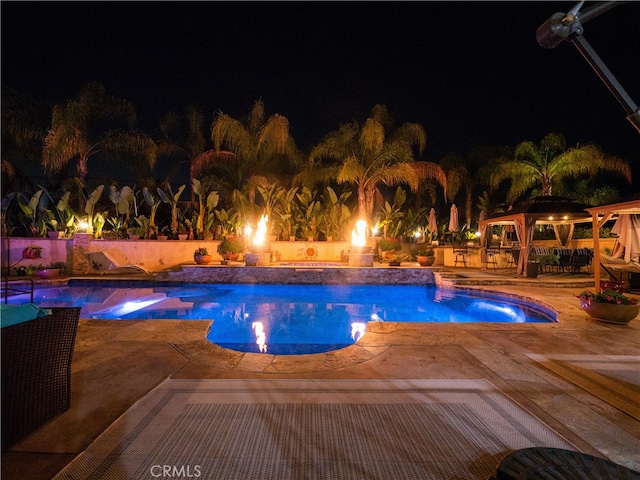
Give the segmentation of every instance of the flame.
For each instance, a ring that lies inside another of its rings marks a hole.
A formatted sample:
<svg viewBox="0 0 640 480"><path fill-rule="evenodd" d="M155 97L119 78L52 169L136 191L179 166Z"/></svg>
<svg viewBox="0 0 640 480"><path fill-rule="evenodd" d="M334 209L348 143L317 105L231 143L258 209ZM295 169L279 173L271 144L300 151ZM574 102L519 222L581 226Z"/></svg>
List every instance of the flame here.
<svg viewBox="0 0 640 480"><path fill-rule="evenodd" d="M355 228L352 232L352 244L356 246L366 246L366 236L367 224L366 220L357 220Z"/></svg>
<svg viewBox="0 0 640 480"><path fill-rule="evenodd" d="M268 215L263 214L258 224L256 232L253 241L253 245L258 246L264 246L267 233L267 229Z"/></svg>

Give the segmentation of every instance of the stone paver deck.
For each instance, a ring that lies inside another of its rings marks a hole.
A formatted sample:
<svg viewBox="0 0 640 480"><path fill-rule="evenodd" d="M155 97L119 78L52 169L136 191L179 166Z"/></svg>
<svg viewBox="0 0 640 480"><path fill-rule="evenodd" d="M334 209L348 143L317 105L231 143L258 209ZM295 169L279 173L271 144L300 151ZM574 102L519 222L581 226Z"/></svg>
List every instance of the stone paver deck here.
<svg viewBox="0 0 640 480"><path fill-rule="evenodd" d="M287 378L342 379L454 379L485 378L572 442L585 453L599 456L636 469L640 468L640 422L536 363L528 354L640 355L640 319L625 327L600 324L586 318L574 296L590 282L588 278L553 279L548 282L513 278L515 284L507 285L510 273L503 274L502 285L494 285L497 273L447 268L449 277L476 281L464 288L484 288L512 295L529 297L553 308L558 314L558 322L546 324L458 324L370 323L366 334L357 344L335 352L300 356L276 356L268 354L244 354L222 349L211 344L204 338L209 321L101 321L86 319L80 321L72 368L72 408L2 454L2 478L6 480L29 478L34 480L51 478L86 447L139 398L167 378Z"/></svg>

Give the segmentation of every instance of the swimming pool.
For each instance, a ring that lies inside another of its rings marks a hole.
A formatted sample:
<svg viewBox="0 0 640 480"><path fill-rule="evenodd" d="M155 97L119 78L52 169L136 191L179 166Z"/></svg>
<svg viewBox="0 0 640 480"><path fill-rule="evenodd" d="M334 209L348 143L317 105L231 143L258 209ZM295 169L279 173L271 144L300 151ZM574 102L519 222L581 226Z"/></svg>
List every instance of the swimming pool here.
<svg viewBox="0 0 640 480"><path fill-rule="evenodd" d="M469 291L443 290L431 285L412 286L402 285L318 285L176 284L129 282L92 282L71 280L66 286L38 286L34 293L34 302L43 306L82 306L82 318L131 320L158 319L212 320L207 337L212 343L238 351L280 354L301 354L326 352L353 344L364 334L367 322L376 321L460 323L469 322L515 323L555 322L555 315L541 307L512 299ZM21 303L29 300L17 296L11 298L11 303Z"/></svg>

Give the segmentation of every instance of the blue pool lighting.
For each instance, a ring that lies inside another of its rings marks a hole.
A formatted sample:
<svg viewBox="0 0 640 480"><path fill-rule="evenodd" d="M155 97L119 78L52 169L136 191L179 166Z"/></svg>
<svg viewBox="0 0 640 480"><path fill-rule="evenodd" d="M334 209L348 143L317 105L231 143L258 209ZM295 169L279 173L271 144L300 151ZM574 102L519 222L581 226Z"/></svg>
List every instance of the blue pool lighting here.
<svg viewBox="0 0 640 480"><path fill-rule="evenodd" d="M370 322L405 322L460 323L478 322L511 323L555 322L555 315L539 306L509 298L468 290L442 290L431 285L311 285L177 284L130 282L93 282L71 280L68 285L36 286L33 302L47 307L80 305L82 318L130 320L203 320L212 322L206 339L222 347L238 351L267 354L298 354L321 353L352 345L366 334L366 325ZM24 303L24 298L13 296L11 303Z"/></svg>

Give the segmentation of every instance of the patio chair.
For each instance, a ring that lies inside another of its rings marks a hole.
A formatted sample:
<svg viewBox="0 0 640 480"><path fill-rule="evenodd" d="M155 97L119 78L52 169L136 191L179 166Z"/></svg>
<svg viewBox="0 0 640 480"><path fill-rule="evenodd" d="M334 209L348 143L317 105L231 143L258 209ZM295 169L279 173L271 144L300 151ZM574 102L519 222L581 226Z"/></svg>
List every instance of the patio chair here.
<svg viewBox="0 0 640 480"><path fill-rule="evenodd" d="M459 242L453 241L453 252L455 256L454 261L454 267L460 262L466 267L466 257L468 253L468 249L467 245Z"/></svg>
<svg viewBox="0 0 640 480"><path fill-rule="evenodd" d="M564 248L557 248L552 252L558 256L558 264L557 266L559 272L565 273L565 268L569 270L571 269L571 257L573 253L572 249Z"/></svg>
<svg viewBox="0 0 640 480"><path fill-rule="evenodd" d="M81 307L58 307L49 309L52 314L4 327L1 332L2 360L1 366L2 434L2 452L56 416L69 409L71 402L71 364Z"/></svg>
<svg viewBox="0 0 640 480"><path fill-rule="evenodd" d="M588 248L581 248L577 249L574 249L571 256L571 265L573 273L580 273L584 268L585 272L583 273L589 273L592 262L593 256L593 250Z"/></svg>

